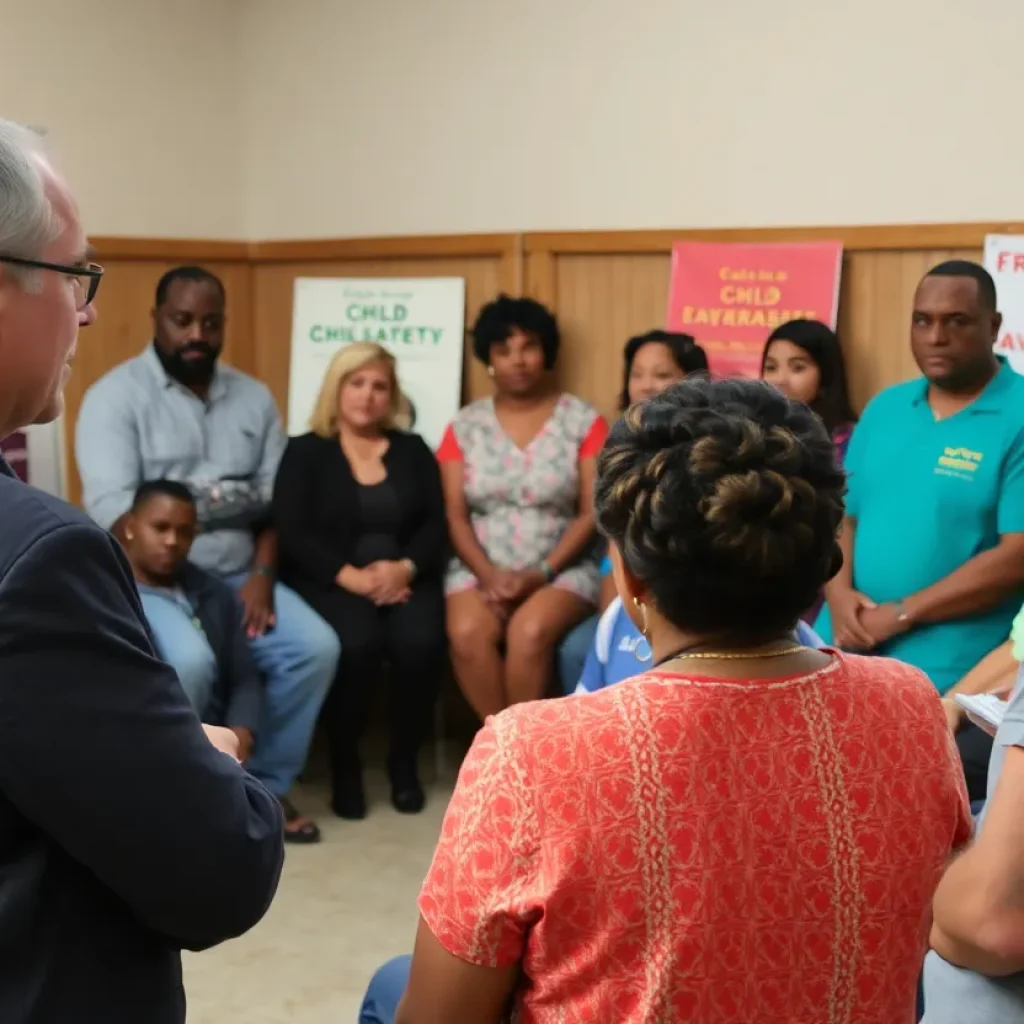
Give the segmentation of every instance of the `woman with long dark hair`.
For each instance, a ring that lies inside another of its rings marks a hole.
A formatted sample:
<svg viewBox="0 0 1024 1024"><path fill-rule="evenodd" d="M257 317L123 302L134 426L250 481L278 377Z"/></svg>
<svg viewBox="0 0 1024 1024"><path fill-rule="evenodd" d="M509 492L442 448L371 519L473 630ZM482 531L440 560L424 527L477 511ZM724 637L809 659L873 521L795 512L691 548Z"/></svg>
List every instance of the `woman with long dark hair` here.
<svg viewBox="0 0 1024 1024"><path fill-rule="evenodd" d="M762 362L761 377L791 399L804 402L819 416L833 440L838 458L842 463L856 418L849 398L842 350L836 333L825 324L815 320L800 319L787 322L774 330L765 344Z"/></svg>

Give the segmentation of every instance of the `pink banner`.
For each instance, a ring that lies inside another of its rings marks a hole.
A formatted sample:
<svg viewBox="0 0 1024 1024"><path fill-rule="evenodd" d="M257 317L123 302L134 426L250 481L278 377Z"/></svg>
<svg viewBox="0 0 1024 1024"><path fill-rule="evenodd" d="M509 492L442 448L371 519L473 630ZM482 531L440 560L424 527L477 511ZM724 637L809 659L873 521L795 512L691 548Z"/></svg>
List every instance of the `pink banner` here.
<svg viewBox="0 0 1024 1024"><path fill-rule="evenodd" d="M815 319L836 327L842 248L839 242L803 243L718 243L678 242L673 249L668 315L668 330L691 334L707 353L712 374L719 376L759 377L764 342L775 327L793 319Z"/></svg>

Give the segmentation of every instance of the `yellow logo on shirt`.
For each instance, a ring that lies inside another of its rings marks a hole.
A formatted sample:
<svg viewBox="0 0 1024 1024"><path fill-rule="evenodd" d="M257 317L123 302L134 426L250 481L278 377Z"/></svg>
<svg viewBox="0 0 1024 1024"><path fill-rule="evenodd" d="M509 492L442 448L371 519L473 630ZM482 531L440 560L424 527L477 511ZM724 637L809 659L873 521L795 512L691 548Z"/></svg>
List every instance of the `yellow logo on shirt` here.
<svg viewBox="0 0 1024 1024"><path fill-rule="evenodd" d="M937 474L950 476L968 480L973 479L983 458L983 453L977 452L964 447L955 447L945 446L943 453L939 457L935 470Z"/></svg>

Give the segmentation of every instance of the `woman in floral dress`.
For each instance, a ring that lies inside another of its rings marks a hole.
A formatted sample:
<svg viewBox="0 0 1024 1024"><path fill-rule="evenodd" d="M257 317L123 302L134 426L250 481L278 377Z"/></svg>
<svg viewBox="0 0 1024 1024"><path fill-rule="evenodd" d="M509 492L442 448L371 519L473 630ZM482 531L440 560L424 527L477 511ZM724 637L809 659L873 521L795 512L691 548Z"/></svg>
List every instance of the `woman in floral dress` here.
<svg viewBox="0 0 1024 1024"><path fill-rule="evenodd" d="M532 300L501 297L483 308L473 330L474 355L487 365L496 393L461 410L447 430L437 453L441 466L451 541L455 552L446 577L448 631L455 674L464 695L482 719L516 703L543 697L552 678L554 648L563 635L595 609L600 587L600 548L596 540L592 503L596 456L607 436L607 424L591 405L554 387L549 373L557 356L560 334L553 314Z"/></svg>

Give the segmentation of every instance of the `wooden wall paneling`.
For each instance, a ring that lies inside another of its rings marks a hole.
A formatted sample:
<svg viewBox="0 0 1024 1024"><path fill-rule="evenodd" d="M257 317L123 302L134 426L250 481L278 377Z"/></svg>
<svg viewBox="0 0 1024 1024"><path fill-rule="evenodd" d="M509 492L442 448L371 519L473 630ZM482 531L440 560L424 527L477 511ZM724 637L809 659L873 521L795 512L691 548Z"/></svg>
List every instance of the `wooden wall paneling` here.
<svg viewBox="0 0 1024 1024"><path fill-rule="evenodd" d="M565 389L590 401L607 416L616 416L623 379L622 348L628 337L664 325L669 273L668 255L561 255L554 260L555 306L564 335L559 361L559 381Z"/></svg>
<svg viewBox="0 0 1024 1024"><path fill-rule="evenodd" d="M741 230L537 233L524 236L527 292L550 306L558 314L566 340L560 361L562 386L596 404L605 414L611 414L622 382L621 351L629 336L665 323L671 243L680 239L727 241L797 241L828 238L841 240L845 247L839 325L855 407L859 409L879 390L918 373L909 349L910 312L915 285L930 267L947 258L981 259L981 246L986 233L1021 231L1020 224L982 224Z"/></svg>
<svg viewBox="0 0 1024 1024"><path fill-rule="evenodd" d="M466 284L466 322L468 330L481 306L502 291L515 292L517 273L513 236L497 236L501 241L500 248L495 242L490 253L461 255L419 255L408 258L399 258L388 253L383 257L370 257L370 247L360 250L360 258L257 262L253 271L256 375L269 385L284 415L287 407L294 279L307 276L354 277L398 277L449 276L465 278ZM465 348L463 396L468 401L489 393L489 382L483 367L475 363L468 342ZM393 240L382 239L387 249Z"/></svg>
<svg viewBox="0 0 1024 1024"><path fill-rule="evenodd" d="M69 501L79 502L82 489L74 456L74 429L81 401L88 387L115 366L140 352L152 337L151 314L156 283L169 268L186 263L200 263L223 279L228 297L228 318L225 342L225 359L247 372L254 372L252 318L251 274L246 244L136 239L96 239L97 259L106 270L97 298L97 322L80 334L74 369L65 391L65 412L63 420Z"/></svg>

